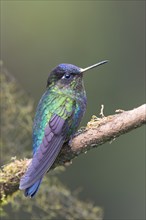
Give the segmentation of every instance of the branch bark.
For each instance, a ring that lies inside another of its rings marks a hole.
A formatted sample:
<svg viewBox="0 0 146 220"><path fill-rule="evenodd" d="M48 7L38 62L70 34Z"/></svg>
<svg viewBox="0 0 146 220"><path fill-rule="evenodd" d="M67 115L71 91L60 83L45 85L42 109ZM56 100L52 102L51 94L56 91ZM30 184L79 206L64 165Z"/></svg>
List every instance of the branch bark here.
<svg viewBox="0 0 146 220"><path fill-rule="evenodd" d="M93 148L113 140L121 135L126 133L139 127L146 123L146 104L129 111L117 110L118 114L112 115L106 117L98 118L94 116L88 124L86 128L78 132L72 140L68 143L64 144L61 151L53 165L52 168L54 168L60 165L66 165L71 162L71 160L80 154L85 152ZM18 190L20 178L24 173L27 168L28 164L30 163L31 159L25 159L23 160L16 160L2 167L1 171L0 192L0 198L2 199L7 196Z"/></svg>

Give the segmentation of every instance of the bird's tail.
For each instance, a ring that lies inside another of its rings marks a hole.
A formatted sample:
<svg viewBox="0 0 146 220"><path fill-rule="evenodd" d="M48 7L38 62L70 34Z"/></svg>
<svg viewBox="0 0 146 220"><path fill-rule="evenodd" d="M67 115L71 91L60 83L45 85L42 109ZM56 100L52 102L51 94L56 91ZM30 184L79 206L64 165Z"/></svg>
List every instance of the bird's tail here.
<svg viewBox="0 0 146 220"><path fill-rule="evenodd" d="M34 184L29 187L25 189L24 195L27 197L27 196L32 198L37 192L41 183L42 179L42 178L38 180L34 183Z"/></svg>

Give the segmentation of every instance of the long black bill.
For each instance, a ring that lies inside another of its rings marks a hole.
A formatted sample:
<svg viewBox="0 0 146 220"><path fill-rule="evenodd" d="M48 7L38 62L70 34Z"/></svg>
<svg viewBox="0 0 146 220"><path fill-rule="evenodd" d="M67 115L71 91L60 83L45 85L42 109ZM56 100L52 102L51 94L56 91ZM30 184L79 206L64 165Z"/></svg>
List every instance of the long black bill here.
<svg viewBox="0 0 146 220"><path fill-rule="evenodd" d="M104 60L104 61L99 62L86 68L81 68L81 73L85 72L86 71L96 67L104 64L108 62L108 60Z"/></svg>

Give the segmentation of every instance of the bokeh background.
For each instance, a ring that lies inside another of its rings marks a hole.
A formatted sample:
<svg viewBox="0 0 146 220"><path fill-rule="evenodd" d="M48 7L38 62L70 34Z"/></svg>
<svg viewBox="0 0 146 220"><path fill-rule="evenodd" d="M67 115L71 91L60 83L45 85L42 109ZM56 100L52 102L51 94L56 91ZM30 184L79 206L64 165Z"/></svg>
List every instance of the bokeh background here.
<svg viewBox="0 0 146 220"><path fill-rule="evenodd" d="M86 114L81 125L85 126L93 114L99 116L101 104L105 105L104 115L114 114L115 109L121 109L128 110L143 104L145 99L145 1L109 1L1 1L1 58L7 68L19 81L23 87L35 100L36 105L45 89L47 77L51 69L60 63L71 63L81 67L85 67L105 59L109 59L109 63L87 73L84 78L88 101L88 106ZM134 219L138 220L145 219L145 128L141 127L115 140L114 142L103 145L74 160L72 165L68 167L64 173L60 174L60 178L64 184L71 188L72 190L81 189L80 197L86 201L91 200L97 205L103 207L104 211L104 219Z"/></svg>

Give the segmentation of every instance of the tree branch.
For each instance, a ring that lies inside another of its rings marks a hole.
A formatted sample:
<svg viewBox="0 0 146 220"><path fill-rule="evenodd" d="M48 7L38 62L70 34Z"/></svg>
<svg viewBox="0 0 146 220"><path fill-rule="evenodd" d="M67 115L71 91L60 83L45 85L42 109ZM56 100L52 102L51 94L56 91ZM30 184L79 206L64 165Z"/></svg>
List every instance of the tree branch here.
<svg viewBox="0 0 146 220"><path fill-rule="evenodd" d="M106 117L98 118L93 116L90 122L88 123L86 128L78 132L72 140L68 143L64 144L62 149L55 162L52 168L54 168L60 165L65 165L69 163L72 159L80 154L105 143L113 140L121 135L141 126L146 123L146 104L139 107L129 111L117 110L118 114L112 115ZM26 159L22 160L15 160L9 164L2 167L1 171L1 175L0 188L1 189L0 196L1 199L6 196L11 194L17 190L18 190L20 178L24 173L27 168L28 164L30 163L31 159Z"/></svg>

